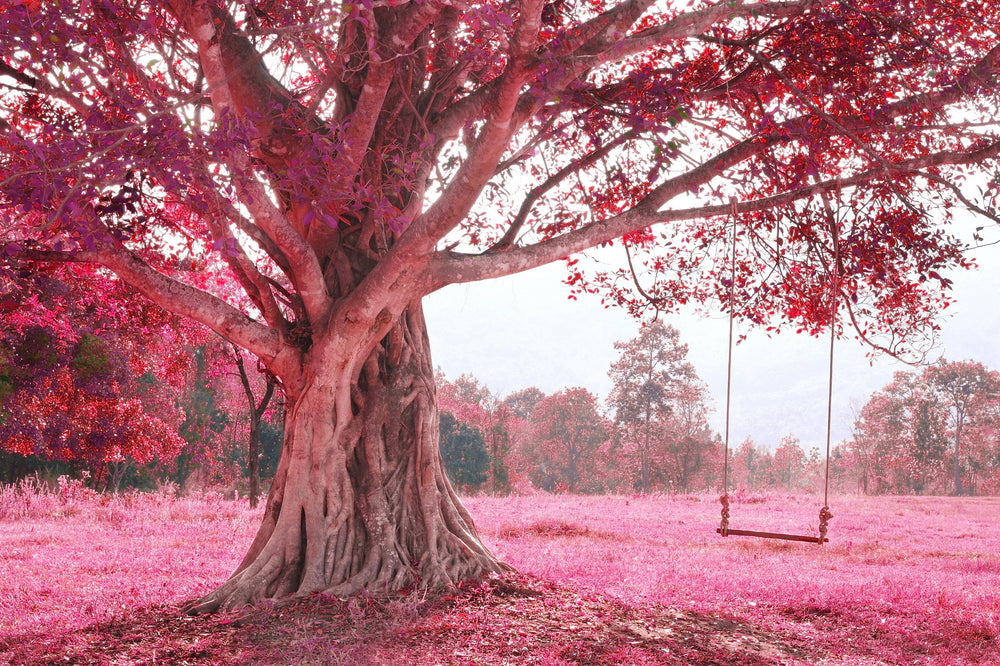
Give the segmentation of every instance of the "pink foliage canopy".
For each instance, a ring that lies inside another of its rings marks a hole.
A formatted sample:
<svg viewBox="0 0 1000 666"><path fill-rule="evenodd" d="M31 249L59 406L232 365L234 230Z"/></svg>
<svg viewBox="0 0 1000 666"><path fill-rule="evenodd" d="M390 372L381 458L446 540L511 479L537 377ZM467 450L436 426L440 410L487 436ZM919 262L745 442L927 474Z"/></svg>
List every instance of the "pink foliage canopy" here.
<svg viewBox="0 0 1000 666"><path fill-rule="evenodd" d="M417 296L447 284L519 272L596 246L621 245L629 268L588 272L572 260L568 282L638 311L690 301L733 301L741 316L768 326L787 319L811 333L829 324L834 292L857 334L895 351L911 343L941 306L948 268L966 265L961 242L940 227L957 204L994 219L997 183L984 176L1000 149L994 128L1000 60L995 2L971 7L955 0L731 3L525 2L517 11L498 1L454 8L440 3L360 3L339 7L303 1L257 5L171 1L122 6L105 2L7 3L0 12L0 204L5 222L0 252L6 259L102 262L161 305L193 317L268 360L286 343L298 344L338 296L321 264L352 228L395 247L371 281L373 290L413 270ZM729 241L728 215L739 228L735 285L720 267ZM247 306L221 302L188 286L214 292L235 281L248 293ZM201 39L217 28L223 39Z"/></svg>

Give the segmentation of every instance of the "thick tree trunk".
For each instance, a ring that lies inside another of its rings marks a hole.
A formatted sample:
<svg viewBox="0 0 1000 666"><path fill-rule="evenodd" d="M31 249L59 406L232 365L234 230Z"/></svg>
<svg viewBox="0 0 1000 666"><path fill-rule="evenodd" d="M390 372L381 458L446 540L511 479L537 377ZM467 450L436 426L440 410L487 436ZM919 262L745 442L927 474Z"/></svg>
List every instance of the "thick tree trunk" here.
<svg viewBox="0 0 1000 666"><path fill-rule="evenodd" d="M357 351L343 348L337 360L324 359L323 368L305 368L304 388L288 400L282 456L269 493L263 523L242 564L224 585L195 604L190 612L210 612L273 598L323 591L344 596L366 589L377 596L409 586L442 587L507 569L482 544L471 519L448 482L438 451L438 417L432 367L422 310L415 304L357 368L348 361Z"/></svg>

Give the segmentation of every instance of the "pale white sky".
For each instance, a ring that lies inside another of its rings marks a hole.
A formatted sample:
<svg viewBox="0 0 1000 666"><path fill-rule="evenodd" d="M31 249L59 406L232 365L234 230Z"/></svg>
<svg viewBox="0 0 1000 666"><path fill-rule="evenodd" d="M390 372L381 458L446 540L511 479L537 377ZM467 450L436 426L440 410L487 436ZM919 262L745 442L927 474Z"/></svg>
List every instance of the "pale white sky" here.
<svg viewBox="0 0 1000 666"><path fill-rule="evenodd" d="M450 379L468 371L501 396L532 385L549 394L565 387L582 386L605 398L611 387L607 372L617 355L612 343L637 336L639 324L620 309L605 309L596 296L569 300L564 267L559 263L507 278L447 288L426 298L425 305L434 362ZM806 449L825 444L828 338L815 339L786 332L769 339L761 332L754 332L735 350L731 436L732 446L751 436L758 444L774 447L785 434L795 434ZM941 354L951 360L974 359L1000 370L1000 348L995 337L1000 326L1000 246L979 250L980 270L953 275L957 300L943 324ZM865 348L852 339L837 343L833 411L833 442L849 438L854 415L872 392L887 384L896 370L909 368L890 358L869 359ZM689 358L715 398L714 426L721 434L724 423L727 323L724 316L708 320L691 315L671 315L664 320L679 329L683 341L689 345Z"/></svg>

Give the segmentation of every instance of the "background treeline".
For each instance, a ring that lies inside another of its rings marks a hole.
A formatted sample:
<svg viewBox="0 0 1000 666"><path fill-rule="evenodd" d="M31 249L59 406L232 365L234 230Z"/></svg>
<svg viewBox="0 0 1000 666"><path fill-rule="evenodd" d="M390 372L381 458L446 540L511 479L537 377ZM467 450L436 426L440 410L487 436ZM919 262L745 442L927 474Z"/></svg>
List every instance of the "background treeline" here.
<svg viewBox="0 0 1000 666"><path fill-rule="evenodd" d="M85 340L77 346L48 353L41 359L32 359L30 352L41 336L31 336L3 349L34 363L31 373L61 375L60 394L30 395L36 387L19 379L26 374L6 363L0 370L0 483L12 483L20 478L37 474L52 480L63 473L86 478L89 485L104 492L129 488L147 490L171 484L188 491L221 489L246 496L251 494L251 460L257 459L258 479L269 479L275 471L281 446L283 406L278 392L256 425L256 457L249 452L255 417L240 379L238 363L248 362L219 342L185 348L189 363L175 370L180 376L168 384L151 372L117 381L112 376L120 361L114 349ZM246 376L257 392L256 408L266 391L266 380L254 371ZM48 421L45 427L37 427L38 416ZM56 428L66 431L66 436L52 434Z"/></svg>
<svg viewBox="0 0 1000 666"><path fill-rule="evenodd" d="M603 408L598 397L579 387L546 395L535 387L498 397L468 374L451 381L439 375L442 417L442 453L451 478L468 492L693 492L722 490L723 439L709 427L710 405L706 387L686 359L687 351L674 328L656 322L645 326L635 339L615 344L621 355L608 371L614 384ZM1000 375L975 361L941 362L923 369L897 373L890 384L873 394L857 414L851 438L833 446L829 461L830 490L871 494L1000 494ZM818 446L806 447L790 434L769 447L748 439L730 446L730 489L820 492L827 479L827 459Z"/></svg>
<svg viewBox="0 0 1000 666"><path fill-rule="evenodd" d="M0 293L0 480L6 484L32 474L53 478L64 473L84 477L96 489L149 488L169 483L190 489L224 488L250 495L254 485L252 460L259 464L258 477L273 474L281 445L281 396L249 360L215 336L127 293L116 279L81 270L70 281L64 273L78 270L68 265L50 273L29 270L0 282L9 289Z"/></svg>
<svg viewBox="0 0 1000 666"><path fill-rule="evenodd" d="M922 370L896 373L892 382L872 395L857 416L851 441L844 445L843 458L845 473L859 491L872 494L919 494L1000 495L1000 374L975 361L939 362Z"/></svg>
<svg viewBox="0 0 1000 666"><path fill-rule="evenodd" d="M17 293L0 294L0 482L9 483L29 474L82 476L97 489L150 488L169 483L183 489L221 488L255 498L276 467L281 442L283 407L280 390L234 349L154 307L116 292L117 284L98 275L80 276L72 294L61 277L35 273L20 276ZM530 387L499 397L468 373L454 379L438 375L442 456L450 477L464 492L501 494L539 492L604 493L721 491L723 442L708 422L713 408L676 329L654 321L643 326L635 338L615 344L620 357L609 369L613 389L604 400L583 388L568 388L549 394ZM995 494L1000 492L1000 380L997 373L974 361L942 362L924 369L897 373L891 383L871 396L857 415L852 438L835 446L830 458L830 481L833 491L878 494ZM791 434L777 443L730 443L730 489L821 491L827 462L818 447L805 447Z"/></svg>
<svg viewBox="0 0 1000 666"><path fill-rule="evenodd" d="M687 349L674 328L657 323L646 325L635 339L615 344L621 355L609 370L614 385L603 408L598 397L579 387L547 395L533 387L500 398L468 374L451 381L439 375L442 417L442 453L451 478L468 492L692 492L721 490L724 444L708 423L711 407L705 386L686 359ZM851 439L834 445L829 460L829 481L832 491L872 494L1000 494L1000 375L975 361L941 362L920 370L897 373L890 384L872 395L857 415ZM820 492L826 480L827 459L818 446L806 447L790 434L769 447L748 439L730 446L730 489Z"/></svg>

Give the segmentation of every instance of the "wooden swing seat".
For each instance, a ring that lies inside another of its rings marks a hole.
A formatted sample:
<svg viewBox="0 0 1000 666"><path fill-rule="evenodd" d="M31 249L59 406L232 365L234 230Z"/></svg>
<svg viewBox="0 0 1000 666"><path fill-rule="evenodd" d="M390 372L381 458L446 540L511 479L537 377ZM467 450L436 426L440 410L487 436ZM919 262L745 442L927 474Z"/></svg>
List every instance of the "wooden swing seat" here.
<svg viewBox="0 0 1000 666"><path fill-rule="evenodd" d="M817 536L800 535L758 531L735 529L730 529L724 530L718 527L716 531L723 536L744 536L784 540L820 544L826 542L830 539Z"/></svg>
<svg viewBox="0 0 1000 666"><path fill-rule="evenodd" d="M833 268L831 276L831 293L832 305L829 318L830 334L828 382L827 388L826 457L824 480L823 506L819 514L819 532L818 536L735 529L729 528L730 511L729 500L729 465L734 333L734 289L736 282L737 198L730 197L730 218L732 222L729 291L729 338L727 354L724 466L721 525L715 531L723 536L742 536L810 543L821 545L828 542L827 534L829 521L833 516L829 509L830 452L832 425L832 410L834 375L834 351L837 334L837 307L840 293L839 286L840 259L838 225L828 203L824 198L830 222L833 245Z"/></svg>

